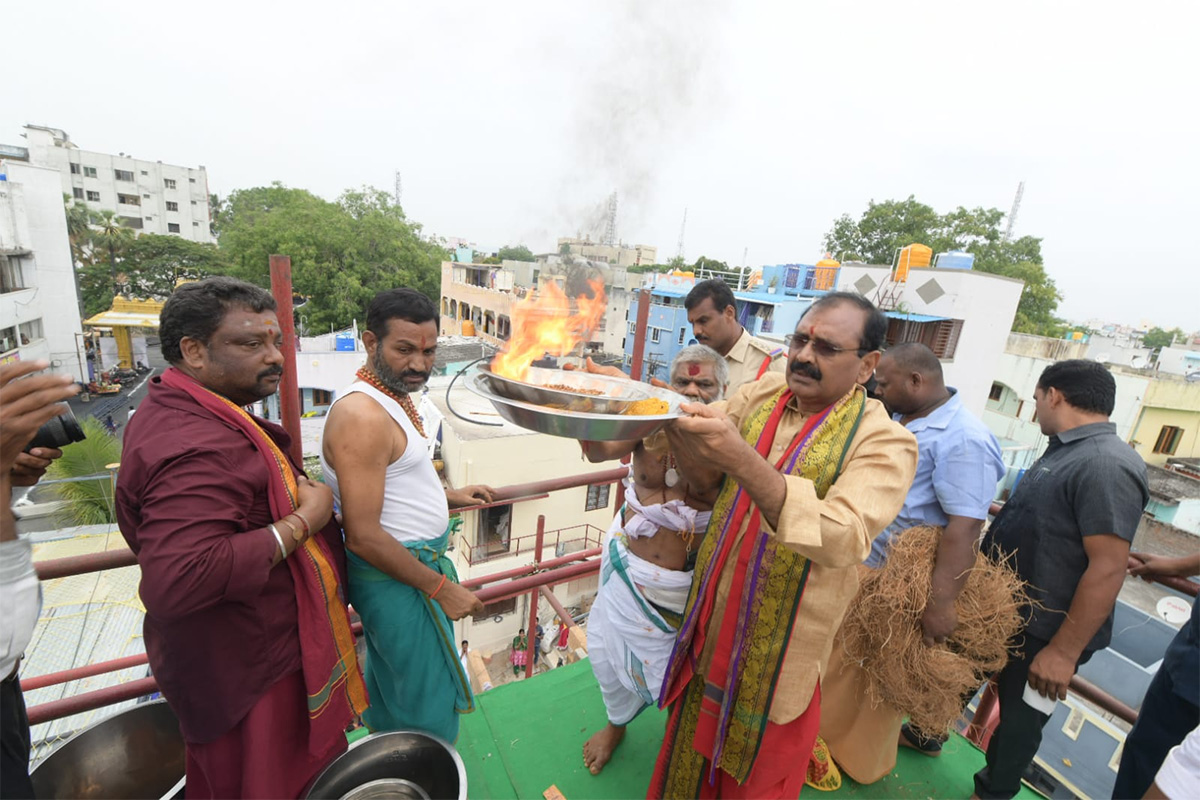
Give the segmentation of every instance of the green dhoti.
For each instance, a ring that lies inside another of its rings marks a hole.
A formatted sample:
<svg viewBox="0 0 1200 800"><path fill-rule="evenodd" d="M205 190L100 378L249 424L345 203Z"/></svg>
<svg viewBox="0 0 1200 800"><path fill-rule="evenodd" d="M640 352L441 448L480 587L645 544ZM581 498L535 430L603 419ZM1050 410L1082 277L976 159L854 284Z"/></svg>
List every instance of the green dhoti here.
<svg viewBox="0 0 1200 800"><path fill-rule="evenodd" d="M473 711L473 695L456 648L452 623L439 605L423 592L395 580L347 550L350 602L362 619L367 650L364 672L370 703L363 720L372 731L415 730L431 733L453 744L458 737L459 714ZM439 539L405 545L427 567L457 583L456 569L444 553L449 536L444 533Z"/></svg>

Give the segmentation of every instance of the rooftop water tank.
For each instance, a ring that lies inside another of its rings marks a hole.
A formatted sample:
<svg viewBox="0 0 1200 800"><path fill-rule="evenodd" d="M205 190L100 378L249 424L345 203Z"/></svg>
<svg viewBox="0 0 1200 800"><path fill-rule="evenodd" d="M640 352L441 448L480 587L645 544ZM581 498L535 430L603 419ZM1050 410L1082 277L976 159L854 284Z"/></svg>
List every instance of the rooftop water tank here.
<svg viewBox="0 0 1200 800"><path fill-rule="evenodd" d="M952 250L939 254L936 259L935 266L940 269L969 270L973 269L974 254L963 251Z"/></svg>

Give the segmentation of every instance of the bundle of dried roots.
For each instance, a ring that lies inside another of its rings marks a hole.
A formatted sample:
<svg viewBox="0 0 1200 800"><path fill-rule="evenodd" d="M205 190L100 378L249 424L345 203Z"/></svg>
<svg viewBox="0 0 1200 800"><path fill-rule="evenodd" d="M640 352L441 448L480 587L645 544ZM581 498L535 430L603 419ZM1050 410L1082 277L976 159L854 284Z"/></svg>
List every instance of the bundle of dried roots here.
<svg viewBox="0 0 1200 800"><path fill-rule="evenodd" d="M962 694L981 685L988 675L1004 667L1023 623L1022 608L1028 601L1021 581L1010 567L979 554L956 604L959 625L944 645L925 646L920 621L930 596L932 570L942 528L914 527L894 537L885 567L863 577L859 590L846 615L838 645L844 647L847 660L862 667L867 677L867 694L874 707L884 702L903 714L920 730L931 733L948 730L961 713Z"/></svg>

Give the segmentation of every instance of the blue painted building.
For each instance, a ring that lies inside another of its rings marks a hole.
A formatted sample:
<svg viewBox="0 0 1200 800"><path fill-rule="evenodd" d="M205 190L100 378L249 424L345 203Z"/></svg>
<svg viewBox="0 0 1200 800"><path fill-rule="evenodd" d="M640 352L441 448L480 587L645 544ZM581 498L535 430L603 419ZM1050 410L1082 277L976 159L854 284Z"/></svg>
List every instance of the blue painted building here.
<svg viewBox="0 0 1200 800"><path fill-rule="evenodd" d="M684 299L693 284L687 283L681 286L671 286L662 281L652 289L645 343L643 377L656 377L666 381L670 363L683 347L696 343L684 306ZM753 335L775 341L792 332L813 298L825 292L802 289L804 283L802 278L795 281L791 291L780 291L778 280L775 286L760 284L754 291L734 292L739 322ZM624 363L627 369L631 364L636 333L639 299L635 296L629 311L624 342ZM800 265L786 265L776 268L764 267L764 281L768 281L767 270L778 269L785 278L789 269L800 275Z"/></svg>

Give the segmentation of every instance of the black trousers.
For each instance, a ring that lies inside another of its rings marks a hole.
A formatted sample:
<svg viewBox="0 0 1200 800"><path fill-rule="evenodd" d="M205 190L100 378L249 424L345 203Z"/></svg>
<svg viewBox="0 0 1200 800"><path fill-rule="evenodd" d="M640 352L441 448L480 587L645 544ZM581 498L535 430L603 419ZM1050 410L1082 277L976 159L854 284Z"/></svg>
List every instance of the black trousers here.
<svg viewBox="0 0 1200 800"><path fill-rule="evenodd" d="M1174 679L1161 666L1147 690L1135 724L1125 742L1112 797L1121 800L1128 798L1142 798L1151 785L1169 750L1180 743L1200 722L1200 708L1174 693Z"/></svg>
<svg viewBox="0 0 1200 800"><path fill-rule="evenodd" d="M1022 776L1036 754L1042 739L1042 729L1051 716L1036 710L1024 702L1023 695L1028 680L1029 668L1034 658L1049 642L1026 636L1019 650L996 677L1000 721L991 738L986 753L986 766L974 775L975 793L983 800L1007 800L1019 793ZM1091 658L1091 652L1084 652L1076 664L1076 668Z"/></svg>
<svg viewBox="0 0 1200 800"><path fill-rule="evenodd" d="M29 727L25 704L16 672L0 683L0 799L26 800L34 798L33 788L28 772L31 744Z"/></svg>

